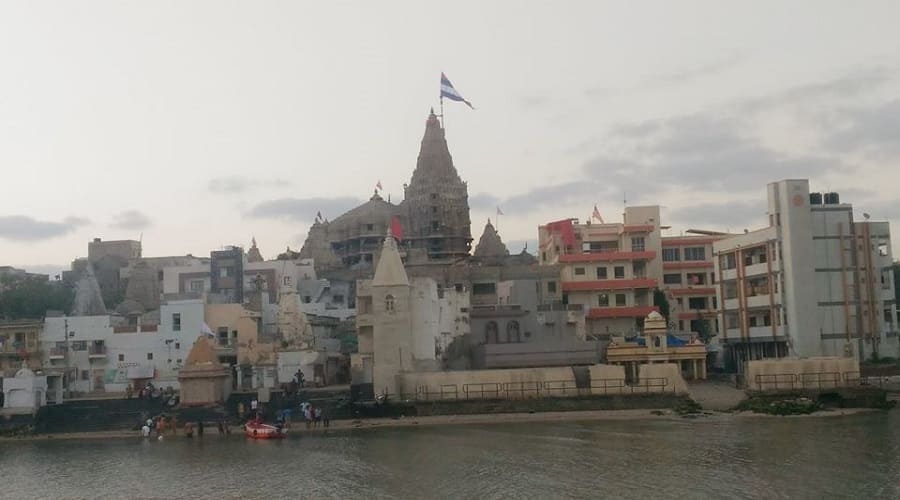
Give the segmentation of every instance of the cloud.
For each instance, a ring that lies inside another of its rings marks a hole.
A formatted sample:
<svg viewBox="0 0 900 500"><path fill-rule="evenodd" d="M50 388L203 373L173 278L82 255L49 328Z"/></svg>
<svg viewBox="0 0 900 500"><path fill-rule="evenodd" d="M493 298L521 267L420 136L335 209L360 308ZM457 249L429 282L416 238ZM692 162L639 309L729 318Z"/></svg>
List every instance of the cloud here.
<svg viewBox="0 0 900 500"><path fill-rule="evenodd" d="M229 176L225 177L214 178L209 181L208 187L211 192L218 194L232 194L244 192L259 188L274 187L281 187L290 186L292 182L281 179L260 179L241 176Z"/></svg>
<svg viewBox="0 0 900 500"><path fill-rule="evenodd" d="M262 202L251 208L245 215L255 218L265 218L307 222L312 222L320 211L325 218L334 218L363 203L363 201L352 197L343 197L325 198L315 197L313 198L283 198Z"/></svg>
<svg viewBox="0 0 900 500"><path fill-rule="evenodd" d="M519 254L524 248L528 253L537 254L538 244L537 239L519 239L506 242L507 247L511 254Z"/></svg>
<svg viewBox="0 0 900 500"><path fill-rule="evenodd" d="M500 199L493 195L485 193L478 193L468 198L468 203L471 210L494 210L500 203Z"/></svg>
<svg viewBox="0 0 900 500"><path fill-rule="evenodd" d="M686 226L710 226L718 228L730 228L732 232L737 232L746 227L754 227L766 224L766 200L762 196L758 199L748 200L731 200L724 202L717 202L689 205L676 208L670 211L667 218L671 223Z"/></svg>
<svg viewBox="0 0 900 500"><path fill-rule="evenodd" d="M867 94L879 87L891 81L896 73L895 69L884 67L871 67L858 70L823 81L799 85L765 96L746 99L737 103L739 108L746 112L757 112L789 105L825 99L847 99Z"/></svg>
<svg viewBox="0 0 900 500"><path fill-rule="evenodd" d="M28 216L18 215L0 216L0 238L19 241L36 241L54 238L70 233L78 227L90 224L87 219L72 216L68 217L61 222L41 221Z"/></svg>
<svg viewBox="0 0 900 500"><path fill-rule="evenodd" d="M745 54L739 51L735 51L730 54L713 61L698 65L685 67L672 72L652 75L649 80L654 83L660 85L670 85L709 76L723 72L736 66L743 62L746 58Z"/></svg>
<svg viewBox="0 0 900 500"><path fill-rule="evenodd" d="M151 221L148 216L136 210L127 210L113 216L113 221L110 225L111 228L126 230L138 230L147 228L151 225Z"/></svg>
<svg viewBox="0 0 900 500"><path fill-rule="evenodd" d="M500 205L504 212L510 215L531 213L542 208L563 205L571 201L584 200L594 200L610 195L609 186L600 180L588 179L536 187L524 193L512 196L502 201Z"/></svg>
<svg viewBox="0 0 900 500"><path fill-rule="evenodd" d="M900 153L900 100L893 100L876 106L841 110L838 114L838 120L844 124L840 129L832 134L827 143L830 148L838 150L860 150L875 153L881 155L890 155Z"/></svg>

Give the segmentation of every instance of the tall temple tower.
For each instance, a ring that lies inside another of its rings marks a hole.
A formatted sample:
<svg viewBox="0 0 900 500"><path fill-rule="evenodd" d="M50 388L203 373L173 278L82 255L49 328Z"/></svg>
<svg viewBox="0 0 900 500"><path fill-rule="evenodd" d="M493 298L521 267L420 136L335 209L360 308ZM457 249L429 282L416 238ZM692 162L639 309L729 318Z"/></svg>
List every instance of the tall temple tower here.
<svg viewBox="0 0 900 500"><path fill-rule="evenodd" d="M404 204L409 228L405 228L404 239L411 249L426 253L430 260L449 260L468 257L472 243L467 190L467 185L460 177L453 163L446 141L443 128L432 110L427 120L416 167L409 185L405 187Z"/></svg>

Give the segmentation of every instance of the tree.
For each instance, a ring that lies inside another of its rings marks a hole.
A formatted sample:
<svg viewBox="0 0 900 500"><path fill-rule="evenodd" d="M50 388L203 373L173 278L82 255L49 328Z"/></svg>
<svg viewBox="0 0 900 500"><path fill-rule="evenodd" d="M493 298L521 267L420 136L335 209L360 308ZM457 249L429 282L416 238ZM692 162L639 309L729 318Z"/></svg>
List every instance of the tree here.
<svg viewBox="0 0 900 500"><path fill-rule="evenodd" d="M670 311L670 305L668 300L664 292L658 288L653 291L653 297L654 305L658 307L660 313L666 320L667 324L669 323Z"/></svg>
<svg viewBox="0 0 900 500"><path fill-rule="evenodd" d="M54 310L68 312L71 308L74 298L74 288L63 283L31 278L18 278L10 280L5 280L0 293L0 317L8 320L23 319L40 319L44 318L48 310Z"/></svg>

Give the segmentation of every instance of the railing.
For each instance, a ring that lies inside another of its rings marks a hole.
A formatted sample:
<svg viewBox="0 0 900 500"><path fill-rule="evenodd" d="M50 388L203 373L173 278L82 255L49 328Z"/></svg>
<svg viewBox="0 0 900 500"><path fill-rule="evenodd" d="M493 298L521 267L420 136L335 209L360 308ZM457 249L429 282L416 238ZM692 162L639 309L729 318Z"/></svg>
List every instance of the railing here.
<svg viewBox="0 0 900 500"><path fill-rule="evenodd" d="M793 373L759 374L755 376L755 385L752 389L763 391L772 391L806 389L829 389L833 388L880 384L884 382L875 379L879 378L862 377L859 372L807 372L797 374Z"/></svg>
<svg viewBox="0 0 900 500"><path fill-rule="evenodd" d="M675 385L670 385L666 377L643 378L639 382L629 383L624 379L600 379L592 380L589 386L581 387L573 380L514 382L493 382L462 384L461 392L457 384L444 384L433 390L428 386L417 386L411 399L418 401L461 400L532 399L562 397L572 397L582 395L615 395L677 392Z"/></svg>
<svg viewBox="0 0 900 500"><path fill-rule="evenodd" d="M89 355L94 356L101 356L106 355L106 345L91 345L88 350L89 351Z"/></svg>
<svg viewBox="0 0 900 500"><path fill-rule="evenodd" d="M65 357L67 350L66 348L62 347L54 347L49 349L49 356L52 357Z"/></svg>

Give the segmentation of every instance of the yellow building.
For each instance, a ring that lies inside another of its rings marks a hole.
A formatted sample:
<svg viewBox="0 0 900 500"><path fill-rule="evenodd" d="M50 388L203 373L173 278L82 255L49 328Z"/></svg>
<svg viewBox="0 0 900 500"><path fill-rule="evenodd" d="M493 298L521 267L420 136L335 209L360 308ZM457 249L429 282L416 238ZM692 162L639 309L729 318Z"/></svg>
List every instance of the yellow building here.
<svg viewBox="0 0 900 500"><path fill-rule="evenodd" d="M688 379L705 379L707 350L705 345L696 338L684 345L669 345L668 329L665 320L662 315L654 311L647 316L644 321L644 343L634 342L626 342L621 339L613 339L607 347L607 363L613 365L621 365L625 367L626 380L637 381L641 365L671 363L678 365L682 373L687 375Z"/></svg>

